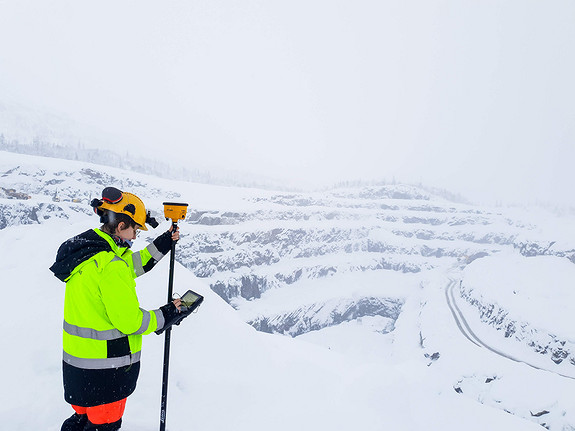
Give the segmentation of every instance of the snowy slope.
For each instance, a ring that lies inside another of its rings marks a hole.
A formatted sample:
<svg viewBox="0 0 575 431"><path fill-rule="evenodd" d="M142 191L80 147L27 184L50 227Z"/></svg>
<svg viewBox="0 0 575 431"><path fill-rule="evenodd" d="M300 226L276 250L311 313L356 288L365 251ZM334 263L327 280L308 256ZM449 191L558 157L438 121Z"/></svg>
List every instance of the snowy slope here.
<svg viewBox="0 0 575 431"><path fill-rule="evenodd" d="M483 409L447 388L440 391L424 378L427 370L421 358L392 367L350 358L298 340L258 333L240 320L228 306L190 273L179 267L176 274L177 286L195 288L207 298L201 310L173 332L168 428L172 430L201 429L239 429L317 430L350 428L377 430L392 426L396 429L420 429L427 424L435 424L440 430L450 423L468 424L465 428L480 430L497 422L505 429L530 429L528 424L496 410ZM41 429L56 430L71 411L62 398L61 377L61 329L63 285L46 271L59 240L87 227L89 222L65 226L55 224L12 227L1 231L2 244L10 244L11 252L3 256L1 269L6 288L2 289L2 303L7 305L1 328L7 353L2 364L1 419L6 429L19 430ZM137 392L130 398L125 417L125 430L146 430L157 429L161 383L162 338L152 335L145 339L142 371ZM138 283L142 306L153 308L164 302L167 267L165 263ZM33 249L35 257L32 264L25 258ZM412 411L422 412L413 418ZM192 417L194 426L188 425Z"/></svg>
<svg viewBox="0 0 575 431"><path fill-rule="evenodd" d="M573 284L575 277L575 266L566 259L550 256L541 256L527 259L513 254L504 254L475 262L465 269L463 279L460 285L460 294L467 309L466 313L480 333L492 340L497 340L497 345L505 351L511 348L516 351L508 354L525 359L531 364L546 369L550 369L575 378L575 331L573 313L575 298L575 290ZM505 338L515 341L515 343L504 343ZM499 337L489 336L490 330Z"/></svg>
<svg viewBox="0 0 575 431"><path fill-rule="evenodd" d="M151 210L160 215L162 200L190 201L190 219L182 225L183 237L178 247L176 290L196 289L206 296L204 306L173 332L168 430L202 429L301 429L305 430L354 429L521 430L540 429L540 423L555 431L575 427L573 413L575 381L562 375L569 363L557 364L544 356L545 371L508 359L470 341L460 331L445 296L452 279L473 288L474 295L457 295L457 303L474 330L488 345L501 346L530 360L536 353L489 325L466 299L480 297L537 328L571 337L567 329L574 310L566 299L573 276L568 258L574 243L567 234L559 248L546 251L568 266L556 270L521 254L519 240L543 246L559 228L543 229L530 214L510 214L456 204L413 188L354 190L291 196L253 189L239 189L169 181L83 163L0 153L0 186L27 194L31 199L0 198L2 257L0 267L5 286L1 291L5 317L0 324L7 350L1 369L5 390L0 393L0 418L9 430L56 429L71 412L61 396L61 324L64 287L48 270L61 241L98 223L86 203L108 182L141 195ZM141 375L137 392L129 399L123 430L157 429L161 385L162 337L145 337ZM499 300L498 289L510 283L493 284L487 275L508 263L509 256L539 270L540 277L526 277L525 292L540 292L541 277L550 272L557 280L546 288L547 307L562 306L567 314L559 327L554 319L525 313L532 304L527 300L508 301L508 291ZM142 307L155 308L166 301L167 260L137 282ZM216 287L217 281L229 291L242 276L278 281L251 297L223 295ZM294 338L258 332L246 322L285 325L296 315L292 328L308 328ZM212 261L215 271L198 278L195 263ZM275 276L301 271L296 281ZM147 237L139 237L134 248L145 247ZM460 271L480 253L492 255L475 261ZM168 227L165 222L153 235Z"/></svg>

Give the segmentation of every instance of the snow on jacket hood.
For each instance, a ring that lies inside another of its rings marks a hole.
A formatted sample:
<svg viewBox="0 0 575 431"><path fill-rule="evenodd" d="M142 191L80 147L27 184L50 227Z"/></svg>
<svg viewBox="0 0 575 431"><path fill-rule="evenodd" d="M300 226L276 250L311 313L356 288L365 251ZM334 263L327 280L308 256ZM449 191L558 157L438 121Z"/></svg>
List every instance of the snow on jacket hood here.
<svg viewBox="0 0 575 431"><path fill-rule="evenodd" d="M49 268L60 281L65 282L75 268L81 263L102 251L112 251L110 244L92 229L91 229L65 241L59 248L57 254L55 263Z"/></svg>

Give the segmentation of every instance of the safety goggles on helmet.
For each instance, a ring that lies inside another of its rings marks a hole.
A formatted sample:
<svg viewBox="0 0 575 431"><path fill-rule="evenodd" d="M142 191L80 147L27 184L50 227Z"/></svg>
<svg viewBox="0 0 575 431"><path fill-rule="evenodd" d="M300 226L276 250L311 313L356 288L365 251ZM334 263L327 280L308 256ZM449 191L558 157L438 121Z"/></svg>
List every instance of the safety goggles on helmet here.
<svg viewBox="0 0 575 431"><path fill-rule="evenodd" d="M146 223L154 228L158 226L158 222L147 212L141 199L137 196L127 192L123 192L116 188L112 187L106 187L102 192L102 199L93 199L90 204L94 209L95 213L99 215L101 222L106 222L106 215L104 210L108 210L115 213L119 213L127 215L138 225L140 230L147 230Z"/></svg>

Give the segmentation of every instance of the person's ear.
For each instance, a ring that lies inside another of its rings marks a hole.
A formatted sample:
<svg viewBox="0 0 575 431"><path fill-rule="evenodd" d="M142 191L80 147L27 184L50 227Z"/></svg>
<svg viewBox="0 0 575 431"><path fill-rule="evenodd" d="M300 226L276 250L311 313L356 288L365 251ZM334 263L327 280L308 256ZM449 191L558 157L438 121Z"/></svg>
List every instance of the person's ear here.
<svg viewBox="0 0 575 431"><path fill-rule="evenodd" d="M117 231L122 231L126 229L127 227L126 228L126 223L122 221L118 224L117 229Z"/></svg>

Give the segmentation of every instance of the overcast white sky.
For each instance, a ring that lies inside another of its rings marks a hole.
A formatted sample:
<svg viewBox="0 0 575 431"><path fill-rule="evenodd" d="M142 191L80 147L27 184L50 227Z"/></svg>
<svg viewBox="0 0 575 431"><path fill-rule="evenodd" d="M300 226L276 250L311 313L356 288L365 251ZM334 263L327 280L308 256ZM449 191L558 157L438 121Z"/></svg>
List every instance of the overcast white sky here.
<svg viewBox="0 0 575 431"><path fill-rule="evenodd" d="M444 187L479 201L562 201L575 206L574 182L575 138L575 1L490 0L219 0L128 1L0 0L0 95L58 112L106 130L138 137L141 153L166 158L170 149L195 166L220 167L318 184L345 179L396 179Z"/></svg>

